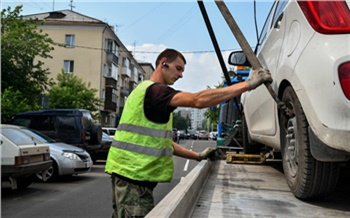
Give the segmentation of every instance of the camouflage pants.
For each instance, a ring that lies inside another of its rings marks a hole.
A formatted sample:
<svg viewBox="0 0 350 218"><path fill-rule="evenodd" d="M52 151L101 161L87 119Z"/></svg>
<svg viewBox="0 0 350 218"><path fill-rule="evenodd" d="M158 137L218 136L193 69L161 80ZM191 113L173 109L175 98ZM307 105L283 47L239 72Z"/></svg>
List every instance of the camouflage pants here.
<svg viewBox="0 0 350 218"><path fill-rule="evenodd" d="M153 194L153 190L144 186L136 185L112 175L111 179L112 181L112 194L113 213L112 218L135 218L144 217L153 209L154 205Z"/></svg>

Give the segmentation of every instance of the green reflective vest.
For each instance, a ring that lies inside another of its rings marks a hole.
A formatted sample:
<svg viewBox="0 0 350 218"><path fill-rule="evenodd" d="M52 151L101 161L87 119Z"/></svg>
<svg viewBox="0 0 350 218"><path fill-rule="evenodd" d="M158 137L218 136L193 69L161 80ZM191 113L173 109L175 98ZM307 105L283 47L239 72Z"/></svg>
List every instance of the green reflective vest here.
<svg viewBox="0 0 350 218"><path fill-rule="evenodd" d="M174 169L173 162L172 129L172 113L168 122L164 124L154 123L146 118L143 110L144 101L146 90L153 82L148 80L141 83L132 91L127 100L111 147L110 148L106 164L105 171L110 174L115 173L131 179L139 181L162 182L166 182L171 181Z"/></svg>

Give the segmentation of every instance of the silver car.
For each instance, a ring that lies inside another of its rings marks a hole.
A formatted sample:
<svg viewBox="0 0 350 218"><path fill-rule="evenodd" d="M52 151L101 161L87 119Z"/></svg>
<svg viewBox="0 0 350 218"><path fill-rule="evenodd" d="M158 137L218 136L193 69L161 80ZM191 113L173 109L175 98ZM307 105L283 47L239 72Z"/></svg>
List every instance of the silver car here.
<svg viewBox="0 0 350 218"><path fill-rule="evenodd" d="M92 160L88 152L78 147L61 142L58 142L35 130L33 130L23 127L19 127L22 131L33 137L38 140L46 144L50 147L50 156L53 162L51 168L48 169L46 175L47 181L52 181L56 179L60 176L69 175L75 175L90 172L93 164ZM42 180L43 178L41 173L36 173L38 179Z"/></svg>

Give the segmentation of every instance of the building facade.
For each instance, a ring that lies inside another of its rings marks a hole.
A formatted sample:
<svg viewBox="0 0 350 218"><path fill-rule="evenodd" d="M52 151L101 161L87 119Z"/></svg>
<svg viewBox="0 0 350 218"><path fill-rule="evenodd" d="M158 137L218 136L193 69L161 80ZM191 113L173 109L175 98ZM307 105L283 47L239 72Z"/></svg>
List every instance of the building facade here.
<svg viewBox="0 0 350 218"><path fill-rule="evenodd" d="M41 60L44 64L44 68L49 68L52 78L56 80L57 75L63 71L65 73L72 73L87 83L91 83L91 87L98 90L97 97L102 99L103 103L99 108L100 122L102 126L109 126L113 127L117 126L120 116L123 111L125 102L131 91L142 81L150 78L154 70L153 65L145 63L139 64L116 35L113 28L104 22L70 10L57 11L24 16L25 19L36 18L40 21L45 21L44 25L38 25L43 32L48 34L57 45L53 48L55 49L49 54L54 58Z"/></svg>

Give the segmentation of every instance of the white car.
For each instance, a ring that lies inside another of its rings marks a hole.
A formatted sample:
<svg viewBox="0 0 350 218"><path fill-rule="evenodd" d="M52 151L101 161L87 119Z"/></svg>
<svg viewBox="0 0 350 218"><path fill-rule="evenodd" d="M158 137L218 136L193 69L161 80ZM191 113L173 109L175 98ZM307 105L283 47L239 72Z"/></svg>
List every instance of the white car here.
<svg viewBox="0 0 350 218"><path fill-rule="evenodd" d="M209 139L214 140L216 140L218 136L218 132L213 132L213 131L209 133Z"/></svg>
<svg viewBox="0 0 350 218"><path fill-rule="evenodd" d="M106 133L110 138L111 139L113 140L114 138L114 136L117 130L117 128L111 127L102 127L102 131Z"/></svg>
<svg viewBox="0 0 350 218"><path fill-rule="evenodd" d="M256 90L244 93L241 98L244 114L242 121L245 152L258 153L264 144L278 151L281 151L284 171L288 185L295 196L301 199L319 198L331 194L336 185L338 178L340 163L349 161L350 157L350 13L349 9L350 1L296 1L275 1L260 36L255 52L263 67L269 69L273 78L272 88L286 105L288 109L287 113L283 110L279 109L264 85L260 86ZM245 55L241 52L232 52L229 58L229 64L250 66L245 61ZM236 61L243 57L242 61Z"/></svg>
<svg viewBox="0 0 350 218"><path fill-rule="evenodd" d="M67 176L81 174L90 172L93 165L93 162L88 152L78 147L68 144L62 142L58 142L41 133L38 131L29 129L25 127L20 127L19 125L18 129L31 136L37 141L50 147L50 157L52 161L52 166L47 170L45 174L47 181L53 181L60 176ZM43 180L43 175L39 171L36 175L39 180Z"/></svg>
<svg viewBox="0 0 350 218"><path fill-rule="evenodd" d="M42 176L46 179L45 174L52 165L52 161L50 159L50 147L44 143L41 143L37 141L30 136L19 130L18 126L10 125L0 125L0 138L1 144L0 148L1 158L1 180L10 180L11 188L14 189L23 189L29 186L34 180L35 173L43 172Z"/></svg>

